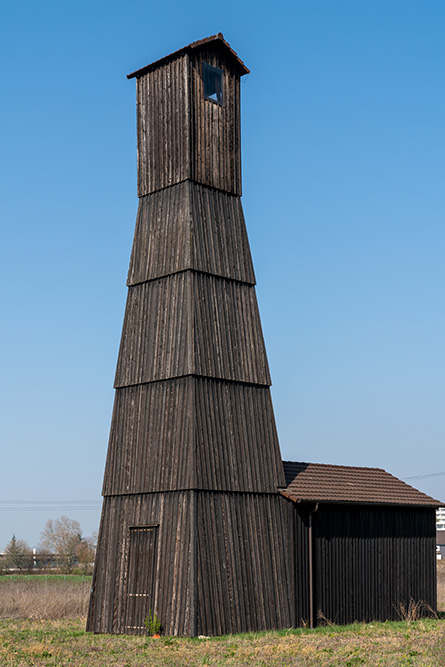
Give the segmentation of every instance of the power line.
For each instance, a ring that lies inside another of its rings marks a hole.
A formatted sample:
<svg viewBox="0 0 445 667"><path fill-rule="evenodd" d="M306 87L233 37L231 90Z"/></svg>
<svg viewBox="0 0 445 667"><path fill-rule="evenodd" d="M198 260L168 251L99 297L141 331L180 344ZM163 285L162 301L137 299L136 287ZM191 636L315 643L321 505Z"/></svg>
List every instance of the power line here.
<svg viewBox="0 0 445 667"><path fill-rule="evenodd" d="M59 501L55 500L51 501L41 500L37 501L27 500L26 501L20 500L0 500L0 511L27 511L49 511L92 510L96 510L100 509L102 503L91 500L85 500Z"/></svg>
<svg viewBox="0 0 445 667"><path fill-rule="evenodd" d="M412 480L429 478L434 477L445 476L445 472L436 472L438 473L433 473L421 475L407 477L405 478L400 478L405 481L408 480Z"/></svg>

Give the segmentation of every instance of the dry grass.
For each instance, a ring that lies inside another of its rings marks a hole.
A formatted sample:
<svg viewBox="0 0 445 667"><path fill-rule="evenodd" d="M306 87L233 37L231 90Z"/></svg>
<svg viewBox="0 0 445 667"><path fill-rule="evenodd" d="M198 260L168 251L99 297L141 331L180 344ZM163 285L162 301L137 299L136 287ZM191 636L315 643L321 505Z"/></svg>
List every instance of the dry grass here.
<svg viewBox="0 0 445 667"><path fill-rule="evenodd" d="M75 619L85 617L88 611L89 595L91 587L90 580L84 582L65 580L61 577L59 581L40 579L33 579L28 581L24 576L22 580L2 581L0 585L0 618L41 620L46 619Z"/></svg>
<svg viewBox="0 0 445 667"><path fill-rule="evenodd" d="M440 560L442 561L437 561L437 591L438 611L445 611L445 560Z"/></svg>

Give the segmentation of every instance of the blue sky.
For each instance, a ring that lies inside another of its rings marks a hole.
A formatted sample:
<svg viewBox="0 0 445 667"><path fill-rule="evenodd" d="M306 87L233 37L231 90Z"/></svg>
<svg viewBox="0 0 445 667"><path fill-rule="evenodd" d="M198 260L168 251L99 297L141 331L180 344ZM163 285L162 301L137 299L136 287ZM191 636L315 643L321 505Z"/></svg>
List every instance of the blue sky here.
<svg viewBox="0 0 445 667"><path fill-rule="evenodd" d="M101 488L113 399L113 381L126 295L125 283L137 207L136 172L135 85L124 75L193 41L221 31L252 72L242 83L243 203L258 283L257 292L273 382L272 393L283 459L381 467L402 478L424 476L410 483L445 501L445 475L429 476L445 471L444 351L445 161L445 6L443 2L313 0L267 3L141 2L25 2L3 7L0 37L2 94L1 155L1 283L2 325L0 332L1 393L0 548L15 534L35 547L47 519L65 514L80 521L86 535L98 528Z"/></svg>

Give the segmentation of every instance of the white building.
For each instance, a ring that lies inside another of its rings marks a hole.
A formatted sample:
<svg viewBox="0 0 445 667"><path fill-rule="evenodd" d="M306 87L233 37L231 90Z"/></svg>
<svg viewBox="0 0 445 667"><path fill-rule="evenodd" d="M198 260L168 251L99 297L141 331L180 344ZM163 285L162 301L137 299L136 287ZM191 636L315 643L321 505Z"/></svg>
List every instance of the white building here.
<svg viewBox="0 0 445 667"><path fill-rule="evenodd" d="M436 530L445 530L445 507L439 507L436 511Z"/></svg>

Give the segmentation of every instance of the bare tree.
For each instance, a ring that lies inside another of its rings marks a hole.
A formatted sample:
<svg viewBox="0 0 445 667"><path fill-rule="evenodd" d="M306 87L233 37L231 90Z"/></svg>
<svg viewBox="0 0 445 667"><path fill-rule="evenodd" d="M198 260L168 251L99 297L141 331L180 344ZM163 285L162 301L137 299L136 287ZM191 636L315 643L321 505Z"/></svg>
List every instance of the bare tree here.
<svg viewBox="0 0 445 667"><path fill-rule="evenodd" d="M48 520L44 529L41 533L41 548L45 550L53 552L57 555L62 568L67 572L71 572L78 559L77 551L82 542L82 533L80 523L63 515L59 518L54 520L50 519Z"/></svg>
<svg viewBox="0 0 445 667"><path fill-rule="evenodd" d="M5 548L5 564L6 568L15 569L22 571L32 568L33 560L32 550L24 540L17 540L14 534L12 538Z"/></svg>
<svg viewBox="0 0 445 667"><path fill-rule="evenodd" d="M96 542L93 536L88 538L82 538L81 542L78 544L77 551L77 556L79 565L83 572L88 572L91 567L95 557Z"/></svg>

